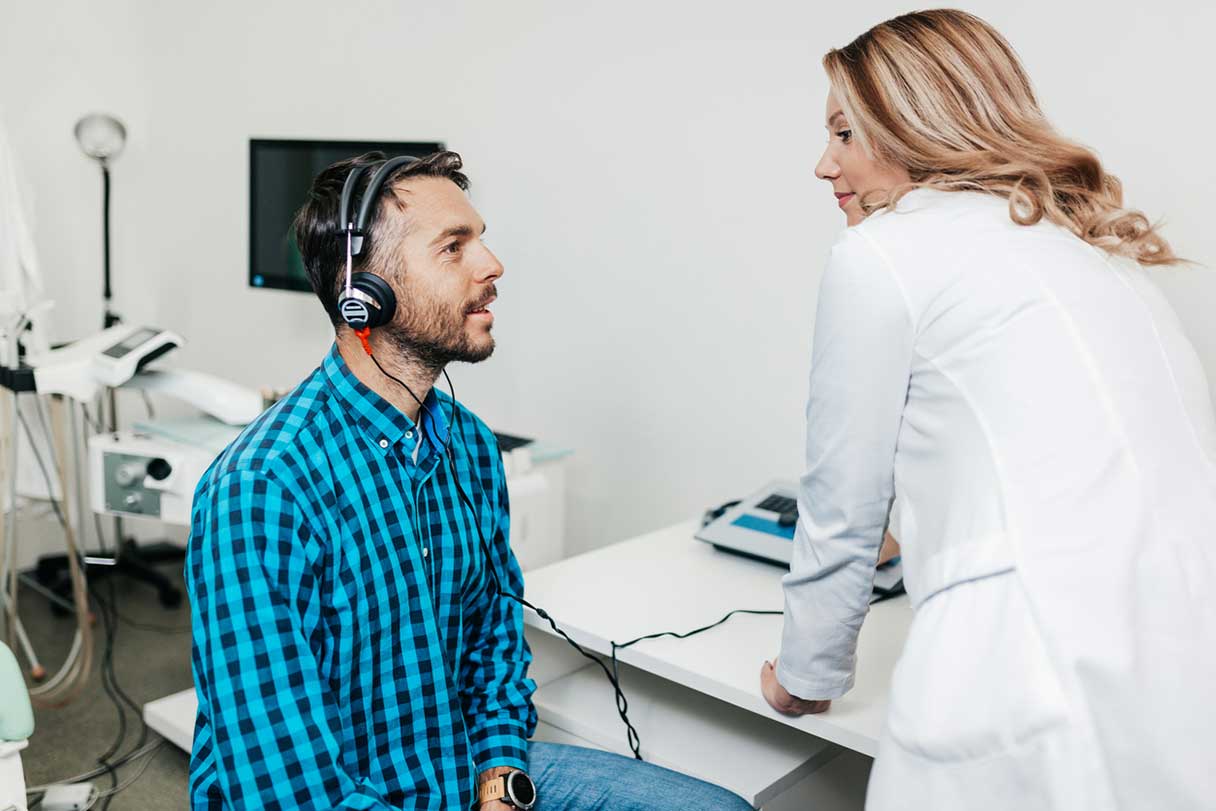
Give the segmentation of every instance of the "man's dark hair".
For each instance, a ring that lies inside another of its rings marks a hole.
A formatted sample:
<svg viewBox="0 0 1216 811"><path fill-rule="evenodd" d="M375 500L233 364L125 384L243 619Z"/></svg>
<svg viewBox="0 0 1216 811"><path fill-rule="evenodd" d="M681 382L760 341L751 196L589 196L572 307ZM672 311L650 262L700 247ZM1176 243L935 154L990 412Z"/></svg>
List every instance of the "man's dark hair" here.
<svg viewBox="0 0 1216 811"><path fill-rule="evenodd" d="M351 209L356 212L372 175L385 158L383 153L371 152L357 157L337 162L324 170L314 179L307 200L295 216L294 229L297 243L312 289L320 300L335 327L343 323L338 310L338 300L344 287L346 248L339 211L341 193L347 176L359 166L373 167L364 171L352 198ZM462 159L456 152L444 151L432 154L398 168L386 180L380 192L380 199L370 212L364 251L353 259L353 270L369 270L385 276L394 263L398 239L394 241L382 215L386 206L393 205L400 211L405 211L405 203L391 190L396 183L406 178L423 176L446 178L467 192L469 180L461 171Z"/></svg>

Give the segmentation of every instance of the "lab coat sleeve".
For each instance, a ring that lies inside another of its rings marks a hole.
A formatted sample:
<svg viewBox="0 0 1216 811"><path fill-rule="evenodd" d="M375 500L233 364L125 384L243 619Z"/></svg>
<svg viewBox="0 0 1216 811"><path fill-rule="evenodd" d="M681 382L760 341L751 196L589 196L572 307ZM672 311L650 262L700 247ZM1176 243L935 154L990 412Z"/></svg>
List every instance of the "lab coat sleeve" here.
<svg viewBox="0 0 1216 811"><path fill-rule="evenodd" d="M537 717L532 701L535 684L528 676L531 652L524 636L522 607L517 601L495 594L492 580L487 572L487 586L479 592L468 616L470 635L469 648L461 664L461 696L475 763L479 771L501 766L527 769L527 742L535 730ZM503 590L514 595L523 595L524 586L521 569L509 545L509 501L501 456L495 458L493 535L488 539L492 559L486 564L493 566Z"/></svg>
<svg viewBox="0 0 1216 811"><path fill-rule="evenodd" d="M893 470L896 441L908 389L914 332L905 296L886 259L868 237L853 227L834 246L821 284L814 336L807 415L806 468L799 487L799 513L790 572L783 580L786 613L776 678L794 696L812 700L834 699L846 693L853 685L858 632L868 610L878 552L893 493Z"/></svg>
<svg viewBox="0 0 1216 811"><path fill-rule="evenodd" d="M352 756L342 751L337 725L341 723L340 707L316 661L318 630L322 622L322 580L319 544L286 491L265 475L234 471L213 482L196 496L187 567L194 637L193 667L201 714L207 715L211 739L195 742L195 752L214 746L217 786L231 808L315 808L390 811L391 807L370 782L358 779L343 766Z"/></svg>

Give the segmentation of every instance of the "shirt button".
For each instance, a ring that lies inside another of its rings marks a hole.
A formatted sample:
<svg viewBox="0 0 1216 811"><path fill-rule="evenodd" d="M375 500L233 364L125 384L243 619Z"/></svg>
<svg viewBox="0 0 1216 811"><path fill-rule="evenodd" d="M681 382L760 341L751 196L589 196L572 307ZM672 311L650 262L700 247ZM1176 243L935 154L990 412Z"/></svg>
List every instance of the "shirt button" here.
<svg viewBox="0 0 1216 811"><path fill-rule="evenodd" d="M422 554L424 558L428 556L429 552L427 548L423 547Z"/></svg>
<svg viewBox="0 0 1216 811"><path fill-rule="evenodd" d="M413 437L413 431L411 430L412 431L407 431L405 434L405 438L408 439L412 439Z"/></svg>
<svg viewBox="0 0 1216 811"><path fill-rule="evenodd" d="M382 448L386 448L390 445L387 439L381 439L379 442L380 447Z"/></svg>

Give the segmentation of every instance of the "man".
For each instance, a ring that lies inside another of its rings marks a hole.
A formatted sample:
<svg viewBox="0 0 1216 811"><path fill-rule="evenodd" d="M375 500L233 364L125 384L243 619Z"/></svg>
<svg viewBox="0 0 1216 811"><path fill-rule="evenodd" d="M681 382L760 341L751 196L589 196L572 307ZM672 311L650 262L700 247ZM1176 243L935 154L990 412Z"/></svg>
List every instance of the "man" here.
<svg viewBox="0 0 1216 811"><path fill-rule="evenodd" d="M485 360L494 350L490 309L503 267L480 239L485 226L469 202L459 156L446 151L400 167L388 174L377 199L365 179L384 164L373 155L333 165L317 177L295 226L299 248L314 289L336 329L336 343L318 369L242 434L212 466L196 492L187 574L194 613L194 671L199 703L191 771L191 798L194 809L472 809L494 811L527 806L533 776L538 809L747 808L735 795L657 767L590 750L528 743L536 722L520 606L497 591L522 594L522 575L508 544L508 502L501 458L491 431L463 406L432 388L448 362ZM396 298L395 314L382 327L356 331L349 326L348 262L357 271L377 274ZM372 194L371 218L349 260L338 207L345 180L356 169L363 180L353 197Z"/></svg>

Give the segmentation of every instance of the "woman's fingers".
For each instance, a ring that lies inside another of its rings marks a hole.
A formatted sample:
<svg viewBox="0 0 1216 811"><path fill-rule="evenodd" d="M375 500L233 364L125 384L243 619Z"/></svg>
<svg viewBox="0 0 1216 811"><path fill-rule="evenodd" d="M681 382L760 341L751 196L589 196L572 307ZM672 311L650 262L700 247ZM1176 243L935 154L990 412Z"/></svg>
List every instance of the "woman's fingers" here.
<svg viewBox="0 0 1216 811"><path fill-rule="evenodd" d="M775 662L765 661L761 668L761 682L762 694L771 707L782 714L797 716L820 713L830 708L831 700L808 700L799 698L792 695L780 684L776 677Z"/></svg>

